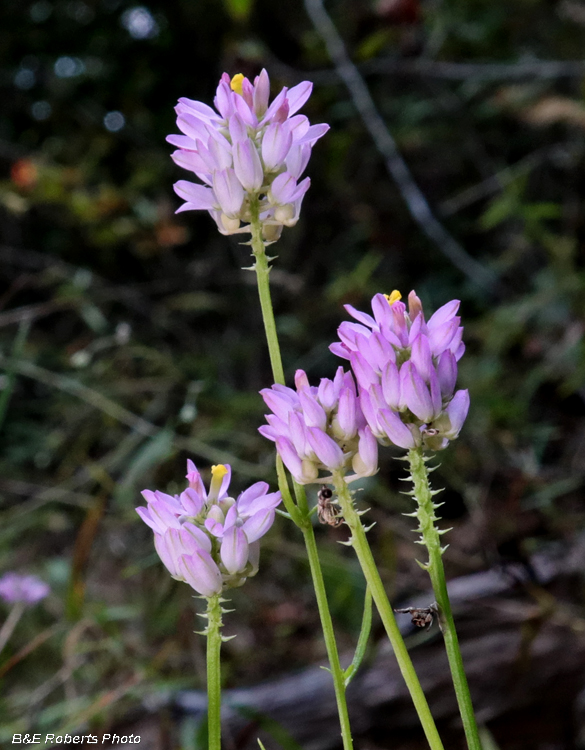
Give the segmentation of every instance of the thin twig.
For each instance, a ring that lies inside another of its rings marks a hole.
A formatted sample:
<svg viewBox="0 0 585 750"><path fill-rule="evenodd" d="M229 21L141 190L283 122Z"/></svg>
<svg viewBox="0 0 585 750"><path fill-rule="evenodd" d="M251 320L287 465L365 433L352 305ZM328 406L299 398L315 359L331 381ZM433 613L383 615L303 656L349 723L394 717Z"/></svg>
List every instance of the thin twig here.
<svg viewBox="0 0 585 750"><path fill-rule="evenodd" d="M546 61L534 60L509 63L495 63L451 62L426 59L413 59L380 58L363 63L359 70L365 75L376 73L388 73L401 74L458 81L487 81L516 80L536 78L541 79L556 79L566 77L582 77L585 73L585 61Z"/></svg>
<svg viewBox="0 0 585 750"><path fill-rule="evenodd" d="M484 289L495 292L499 286L499 282L494 272L484 266L469 255L435 217L424 195L418 186L398 149L395 141L379 113L367 87L360 73L350 59L342 39L320 0L305 0L305 7L318 32L322 37L338 73L343 80L360 115L377 148L384 158L386 166L402 195L412 216L424 233L438 248L468 279Z"/></svg>
<svg viewBox="0 0 585 750"><path fill-rule="evenodd" d="M566 155L567 151L558 143L551 147L538 149L478 183L467 188L439 204L438 209L443 216L449 216L499 191L519 178L527 174L547 161L556 157Z"/></svg>
<svg viewBox="0 0 585 750"><path fill-rule="evenodd" d="M511 62L462 62L442 61L426 58L410 58L387 56L365 61L355 66L363 77L379 74L391 74L395 76L413 77L451 81L495 82L510 80L554 80L562 78L579 78L585 75L585 60L531 60ZM318 85L329 85L339 83L341 76L338 70L317 70L303 73L271 55L270 66L278 76L296 83L308 79Z"/></svg>

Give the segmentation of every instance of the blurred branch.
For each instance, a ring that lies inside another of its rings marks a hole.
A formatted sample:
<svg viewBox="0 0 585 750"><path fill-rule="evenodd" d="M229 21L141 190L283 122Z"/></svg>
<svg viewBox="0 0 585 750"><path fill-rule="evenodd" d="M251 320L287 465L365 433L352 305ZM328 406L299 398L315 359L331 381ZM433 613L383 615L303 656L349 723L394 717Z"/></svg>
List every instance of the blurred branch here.
<svg viewBox="0 0 585 750"><path fill-rule="evenodd" d="M400 152L394 139L382 118L359 71L350 59L342 39L320 0L305 0L305 7L318 32L323 39L339 76L344 82L367 130L370 134L378 150L384 158L388 172L394 180L413 218L424 233L451 262L455 266L471 281L482 288L495 292L499 289L500 283L494 272L484 266L469 255L435 217L423 193L418 186Z"/></svg>
<svg viewBox="0 0 585 750"><path fill-rule="evenodd" d="M427 58L408 58L387 56L365 61L355 66L362 76L380 74L457 81L476 81L494 82L510 80L524 80L528 79L551 80L562 78L579 78L585 75L585 60L530 60L506 63L492 62L484 63L439 61ZM269 65L282 77L299 82L308 78L318 85L332 85L344 80L339 70L318 70L307 73L296 70L273 57Z"/></svg>
<svg viewBox="0 0 585 750"><path fill-rule="evenodd" d="M478 81L487 81L514 80L530 78L547 79L554 79L566 77L580 77L585 75L585 61L544 61L534 60L509 63L471 63L449 62L426 59L409 59L381 58L363 63L359 70L365 75L377 73L395 73L448 80L463 81L471 80Z"/></svg>
<svg viewBox="0 0 585 750"><path fill-rule="evenodd" d="M568 150L560 144L550 147L538 149L512 164L452 197L442 202L438 207L440 212L444 216L450 216L480 200L492 195L513 182L520 177L527 174L547 161L557 157L566 158Z"/></svg>

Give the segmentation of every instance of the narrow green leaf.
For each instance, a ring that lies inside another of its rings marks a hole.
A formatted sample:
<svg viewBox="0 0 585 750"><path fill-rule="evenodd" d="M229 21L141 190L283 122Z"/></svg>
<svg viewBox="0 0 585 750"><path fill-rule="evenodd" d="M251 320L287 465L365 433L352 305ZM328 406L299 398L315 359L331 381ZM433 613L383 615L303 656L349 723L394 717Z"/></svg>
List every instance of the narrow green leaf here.
<svg viewBox="0 0 585 750"><path fill-rule="evenodd" d="M345 671L345 686L347 687L361 664L364 658L371 629L372 619L372 596L369 587L366 590L364 602L364 609L361 627L355 653L352 662Z"/></svg>

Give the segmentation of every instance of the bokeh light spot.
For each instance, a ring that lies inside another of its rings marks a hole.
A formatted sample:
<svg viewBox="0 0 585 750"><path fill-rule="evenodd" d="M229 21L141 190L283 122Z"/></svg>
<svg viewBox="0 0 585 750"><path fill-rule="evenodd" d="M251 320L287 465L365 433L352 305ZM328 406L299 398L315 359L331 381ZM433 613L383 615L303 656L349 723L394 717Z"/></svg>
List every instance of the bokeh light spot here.
<svg viewBox="0 0 585 750"><path fill-rule="evenodd" d="M61 78L68 78L80 75L85 71L85 65L79 58L67 56L62 56L57 59L54 65L54 71L57 76Z"/></svg>
<svg viewBox="0 0 585 750"><path fill-rule="evenodd" d="M157 36L159 32L159 27L151 12L145 6L136 6L125 11L121 18L121 22L124 27L134 39L148 39Z"/></svg>
<svg viewBox="0 0 585 750"><path fill-rule="evenodd" d="M45 120L49 118L52 112L52 108L50 103L44 100L40 100L33 103L31 107L31 114L33 118L39 121Z"/></svg>
<svg viewBox="0 0 585 750"><path fill-rule="evenodd" d="M118 132L123 128L125 124L125 120L124 116L121 112L117 111L111 111L106 114L103 121L106 129L110 132Z"/></svg>

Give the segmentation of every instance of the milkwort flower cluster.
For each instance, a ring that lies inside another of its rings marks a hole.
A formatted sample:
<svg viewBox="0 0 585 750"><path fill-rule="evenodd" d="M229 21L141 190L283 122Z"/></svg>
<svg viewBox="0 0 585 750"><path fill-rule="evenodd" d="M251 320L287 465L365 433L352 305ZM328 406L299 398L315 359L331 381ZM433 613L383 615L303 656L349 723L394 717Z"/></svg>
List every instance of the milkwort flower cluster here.
<svg viewBox="0 0 585 750"><path fill-rule="evenodd" d="M295 376L296 390L277 384L260 392L272 414L266 415L268 424L259 428L260 433L276 443L276 448L284 463L299 484L326 481L332 477L319 477L319 470L329 472L354 470L354 474L346 478L347 482L377 473L377 443L361 411L354 380L350 372L344 372L343 367L339 367L333 380L323 378L318 387L311 386L304 371L298 370Z"/></svg>
<svg viewBox="0 0 585 750"><path fill-rule="evenodd" d="M187 583L202 596L210 597L220 593L223 589L240 586L258 571L259 553L259 540L272 526L275 516L275 509L281 501L280 492L268 493L269 486L264 482L256 482L235 499L227 495L232 472L229 465L213 466L209 493L205 488L199 472L190 459L187 463L188 487L179 495L172 496L159 491L144 490L142 494L147 502L147 507L137 507L137 512L145 523L153 530L155 547L160 558L173 577Z"/></svg>
<svg viewBox="0 0 585 750"><path fill-rule="evenodd" d="M252 83L240 73L230 79L226 72L222 75L214 101L216 110L201 102L181 97L176 108L177 124L183 135L169 135L166 140L179 148L172 155L173 160L181 167L193 172L204 185L180 179L174 186L176 193L186 201L177 211L208 210L223 235L249 231L249 226L241 227L241 222L251 222L258 211L265 241L273 241L279 237L283 226L293 226L298 220L302 199L310 184L309 177L299 181L307 165L313 144L330 129L327 124L311 125L304 115L296 114L312 93L312 82L305 81L290 89L284 87L269 106L270 81L266 71L262 70Z"/></svg>
<svg viewBox="0 0 585 750"><path fill-rule="evenodd" d="M45 598L50 592L50 586L35 575L25 575L14 572L9 572L0 577L0 598L10 604L22 603L32 605Z"/></svg>
<svg viewBox="0 0 585 750"><path fill-rule="evenodd" d="M348 305L346 309L358 323L343 322L338 329L340 341L330 345L331 352L349 360L358 383L360 405L369 426L378 440L406 449L422 446L427 449L438 450L445 448L449 441L457 437L466 418L469 406L468 390L455 390L457 375L457 363L465 351L459 318L456 314L460 304L458 300L451 301L440 308L426 321L420 300L413 290L408 296L408 311L399 292L395 291L391 295L377 294L372 300L373 317Z"/></svg>

